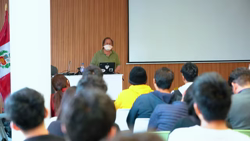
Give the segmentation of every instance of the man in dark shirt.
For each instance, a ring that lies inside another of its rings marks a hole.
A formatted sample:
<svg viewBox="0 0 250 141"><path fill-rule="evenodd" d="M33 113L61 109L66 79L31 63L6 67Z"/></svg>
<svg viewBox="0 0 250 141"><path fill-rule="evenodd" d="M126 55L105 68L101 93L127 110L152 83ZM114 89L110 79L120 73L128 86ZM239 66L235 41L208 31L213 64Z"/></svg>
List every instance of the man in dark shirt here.
<svg viewBox="0 0 250 141"><path fill-rule="evenodd" d="M44 104L44 99L42 95L38 92L34 90L28 88L24 88L12 94L6 99L5 104L5 111L7 115L7 118L11 120L12 122L12 128L15 130L21 130L21 131L24 135L26 139L25 141L64 141L64 139L53 135L49 135L49 132L46 130L44 122L44 118L48 115L48 111L45 109Z"/></svg>

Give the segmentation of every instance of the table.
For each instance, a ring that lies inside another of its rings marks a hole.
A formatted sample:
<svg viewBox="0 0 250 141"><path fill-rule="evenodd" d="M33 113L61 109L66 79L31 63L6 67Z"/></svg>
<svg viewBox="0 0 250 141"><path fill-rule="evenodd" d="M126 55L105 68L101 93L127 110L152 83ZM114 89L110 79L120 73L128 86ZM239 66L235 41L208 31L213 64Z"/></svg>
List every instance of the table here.
<svg viewBox="0 0 250 141"><path fill-rule="evenodd" d="M122 90L123 79L122 78L123 74L105 74L104 73L103 78L107 85L108 90L107 93L110 97L112 100L116 100L119 94ZM82 77L82 75L65 75L65 76L69 81L71 86L77 86L78 82Z"/></svg>

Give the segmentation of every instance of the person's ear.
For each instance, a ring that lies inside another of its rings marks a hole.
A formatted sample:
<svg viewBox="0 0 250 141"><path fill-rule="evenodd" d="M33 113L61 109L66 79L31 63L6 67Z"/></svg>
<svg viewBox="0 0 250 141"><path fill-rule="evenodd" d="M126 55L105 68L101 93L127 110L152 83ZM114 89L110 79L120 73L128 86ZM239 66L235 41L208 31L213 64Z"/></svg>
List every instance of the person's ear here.
<svg viewBox="0 0 250 141"><path fill-rule="evenodd" d="M109 133L108 134L107 139L109 140L116 136L117 130L115 126L112 126Z"/></svg>
<svg viewBox="0 0 250 141"><path fill-rule="evenodd" d="M70 87L70 83L68 79L67 82L67 87Z"/></svg>
<svg viewBox="0 0 250 141"><path fill-rule="evenodd" d="M61 124L61 130L65 135L67 132L65 124Z"/></svg>
<svg viewBox="0 0 250 141"><path fill-rule="evenodd" d="M158 89L155 79L154 77L153 79L153 84L156 90Z"/></svg>
<svg viewBox="0 0 250 141"><path fill-rule="evenodd" d="M238 84L233 82L231 83L232 85L232 90L234 94L237 94Z"/></svg>
<svg viewBox="0 0 250 141"><path fill-rule="evenodd" d="M44 108L44 118L47 118L49 115L49 113L47 108Z"/></svg>
<svg viewBox="0 0 250 141"><path fill-rule="evenodd" d="M20 129L15 123L11 122L10 124L11 128L17 131L21 130Z"/></svg>
<svg viewBox="0 0 250 141"><path fill-rule="evenodd" d="M193 106L196 114L199 118L201 121L203 118L203 116L199 108L198 107L197 103L194 103Z"/></svg>
<svg viewBox="0 0 250 141"><path fill-rule="evenodd" d="M185 82L186 80L183 75L182 73L182 81Z"/></svg>

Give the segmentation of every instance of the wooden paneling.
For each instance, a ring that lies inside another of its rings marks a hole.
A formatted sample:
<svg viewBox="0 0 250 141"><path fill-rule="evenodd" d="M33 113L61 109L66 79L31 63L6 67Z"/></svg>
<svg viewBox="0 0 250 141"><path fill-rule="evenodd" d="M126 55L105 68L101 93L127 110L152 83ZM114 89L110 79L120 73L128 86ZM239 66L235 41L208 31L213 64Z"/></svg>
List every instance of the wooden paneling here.
<svg viewBox="0 0 250 141"><path fill-rule="evenodd" d="M5 15L5 4L8 4L8 0L0 0L0 27L1 29L4 23Z"/></svg>
<svg viewBox="0 0 250 141"><path fill-rule="evenodd" d="M51 64L59 68L59 72L67 71L68 62L72 60L71 71L75 72L77 67L79 67L81 63L85 63L85 66L88 66L95 52L96 52L102 48L102 40L106 37L111 37L114 41L114 49L118 54L120 58L122 66L122 72L124 75L124 84L123 88L128 88L129 86L128 79L130 70L135 66L141 66L146 69L148 76L148 84L153 87L152 81L155 71L163 66L168 67L174 71L175 77L172 88L177 87L183 84L181 78L180 71L182 64L169 64L137 65L126 65L128 58L128 9L127 0L51 0ZM226 80L230 72L230 71L237 67L244 66L248 67L248 63L206 63L204 64L197 64L199 68L200 73L211 71L219 72ZM156 53L151 55L157 55Z"/></svg>

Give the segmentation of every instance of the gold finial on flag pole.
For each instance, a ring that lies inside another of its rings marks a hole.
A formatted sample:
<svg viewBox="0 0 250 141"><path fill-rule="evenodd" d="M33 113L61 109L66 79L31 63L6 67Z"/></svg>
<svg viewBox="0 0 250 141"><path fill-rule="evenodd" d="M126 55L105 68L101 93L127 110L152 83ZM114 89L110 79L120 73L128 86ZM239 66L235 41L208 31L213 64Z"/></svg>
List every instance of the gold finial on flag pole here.
<svg viewBox="0 0 250 141"><path fill-rule="evenodd" d="M6 2L5 7L5 11L7 11L8 6Z"/></svg>

